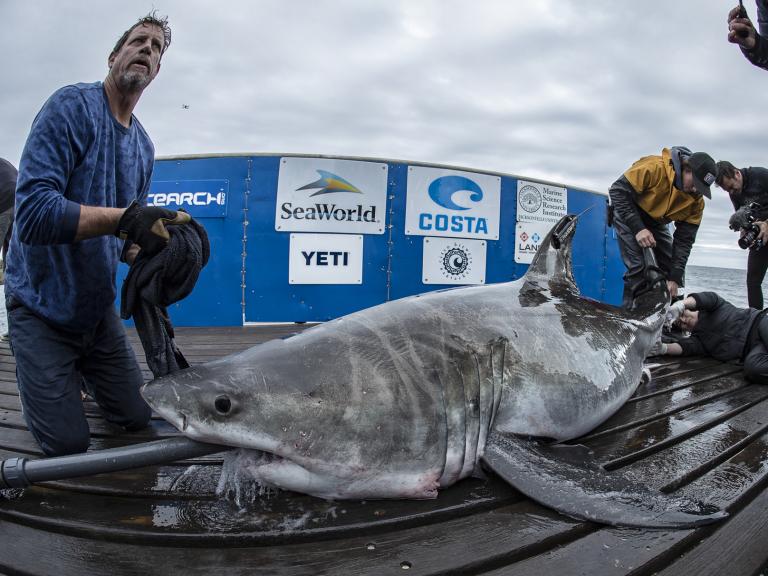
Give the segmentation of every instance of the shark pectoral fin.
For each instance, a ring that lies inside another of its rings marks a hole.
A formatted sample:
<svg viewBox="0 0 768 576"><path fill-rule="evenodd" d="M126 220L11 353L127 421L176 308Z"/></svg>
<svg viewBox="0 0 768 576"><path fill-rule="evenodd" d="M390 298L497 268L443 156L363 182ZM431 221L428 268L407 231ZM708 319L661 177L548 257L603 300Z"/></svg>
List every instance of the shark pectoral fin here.
<svg viewBox="0 0 768 576"><path fill-rule="evenodd" d="M686 499L667 496L653 490L616 472L607 473L584 446L551 446L535 441L511 435L494 432L489 436L482 459L485 464L515 488L532 499L565 515L580 519L617 526L652 528L690 528L718 521L726 517L728 513Z"/></svg>

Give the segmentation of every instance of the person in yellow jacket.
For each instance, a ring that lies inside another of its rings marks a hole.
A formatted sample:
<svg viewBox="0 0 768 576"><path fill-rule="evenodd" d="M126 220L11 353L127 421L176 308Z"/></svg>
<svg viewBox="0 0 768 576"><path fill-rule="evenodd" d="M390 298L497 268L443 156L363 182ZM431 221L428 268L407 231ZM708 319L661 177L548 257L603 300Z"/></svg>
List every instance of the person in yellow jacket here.
<svg viewBox="0 0 768 576"><path fill-rule="evenodd" d="M609 194L613 217L613 226L616 231L622 259L625 265L623 303L624 308L632 308L636 291L643 284L644 264L642 249L648 247L654 248L657 263L666 277L671 297L675 298L680 287L684 285L685 268L701 221L705 204L702 196L711 198L710 185L715 182L717 171L716 164L712 157L703 152L693 153L686 147L663 148L661 155L646 156L638 160L610 187ZM669 222L675 222L674 236L669 232Z"/></svg>

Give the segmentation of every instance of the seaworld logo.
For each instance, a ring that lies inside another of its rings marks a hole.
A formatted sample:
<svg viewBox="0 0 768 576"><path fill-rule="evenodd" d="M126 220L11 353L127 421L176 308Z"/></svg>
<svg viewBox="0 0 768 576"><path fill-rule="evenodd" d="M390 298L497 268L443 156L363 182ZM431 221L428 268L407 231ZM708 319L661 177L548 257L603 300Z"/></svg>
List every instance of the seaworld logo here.
<svg viewBox="0 0 768 576"><path fill-rule="evenodd" d="M468 199L476 204L483 200L483 191L477 183L466 177L452 175L438 178L431 183L428 189L428 193L433 202L440 206L449 210L458 211L470 210L471 206L463 206L456 203L454 199L457 194L469 192ZM469 233L488 234L488 226L486 218L469 216L458 214L450 215L425 212L419 215L419 229L426 231L449 231L457 233Z"/></svg>
<svg viewBox="0 0 768 576"><path fill-rule="evenodd" d="M377 222L376 217L376 206L371 206L366 208L362 205L358 205L353 208L341 207L334 204L316 204L306 207L294 207L291 202L286 202L281 205L281 213L280 217L283 221L292 219L297 220L335 221L344 222Z"/></svg>
<svg viewBox="0 0 768 576"><path fill-rule="evenodd" d="M317 173L322 177L316 181L301 187L296 191L315 189L320 189L309 196L315 196L325 194L340 192L355 193L362 194L362 191L345 179L337 175L324 170L317 169Z"/></svg>
<svg viewBox="0 0 768 576"><path fill-rule="evenodd" d="M354 207L339 206L335 203L317 203L307 206L295 206L290 202L283 202L280 207L281 211L280 220L336 221L341 222L364 222L368 223L379 222L376 218L376 205L365 206L360 203ZM364 194L361 190L345 179L328 171L317 169L320 179L296 189L297 191L319 189L309 197L333 193L345 193Z"/></svg>
<svg viewBox="0 0 768 576"><path fill-rule="evenodd" d="M213 204L224 206L226 200L226 193L222 191L215 194L203 191L204 192L188 192L152 193L148 194L148 205L158 207L191 205L192 206L207 206Z"/></svg>

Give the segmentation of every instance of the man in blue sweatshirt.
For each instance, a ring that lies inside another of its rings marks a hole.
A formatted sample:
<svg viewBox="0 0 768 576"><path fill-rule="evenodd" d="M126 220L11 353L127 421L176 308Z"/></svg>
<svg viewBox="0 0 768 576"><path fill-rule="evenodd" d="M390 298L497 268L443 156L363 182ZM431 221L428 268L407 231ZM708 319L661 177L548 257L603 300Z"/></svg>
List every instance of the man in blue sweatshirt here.
<svg viewBox="0 0 768 576"><path fill-rule="evenodd" d="M171 32L166 19L151 14L139 20L118 41L108 59L109 72L104 82L65 86L51 96L35 118L21 158L16 194L16 221L10 243L6 274L6 301L11 345L16 359L18 386L27 425L46 456L85 452L91 438L79 392L83 378L107 420L130 431L146 427L152 413L138 393L143 377L114 306L118 260L132 262L139 250L151 255L161 250L170 238L165 225L188 223L188 214L145 205L154 163L154 147L145 130L132 113L143 92L158 73L162 56L170 44Z"/></svg>

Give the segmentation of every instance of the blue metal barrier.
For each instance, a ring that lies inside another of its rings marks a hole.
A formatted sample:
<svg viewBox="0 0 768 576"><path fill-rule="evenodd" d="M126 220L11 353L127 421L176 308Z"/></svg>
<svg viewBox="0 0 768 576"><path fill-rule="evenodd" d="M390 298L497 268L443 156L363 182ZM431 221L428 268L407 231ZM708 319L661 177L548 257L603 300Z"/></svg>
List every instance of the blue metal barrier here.
<svg viewBox="0 0 768 576"><path fill-rule="evenodd" d="M463 283L496 283L520 278L528 268L522 252L532 250L558 212L582 213L574 242L574 275L584 295L617 305L621 300L623 270L613 232L606 224L607 195L515 176L428 164L357 158L284 155L222 155L161 158L156 161L148 203L185 209L206 228L211 244L211 257L192 294L169 309L175 326L218 326L281 321L298 322L327 320L393 299ZM519 206L538 214L541 223L527 221ZM442 282L433 269L435 254L444 276L453 280ZM549 190L558 205L547 212L546 194ZM524 191L526 203L518 203L518 190ZM117 282L121 282L128 268L121 268Z"/></svg>

